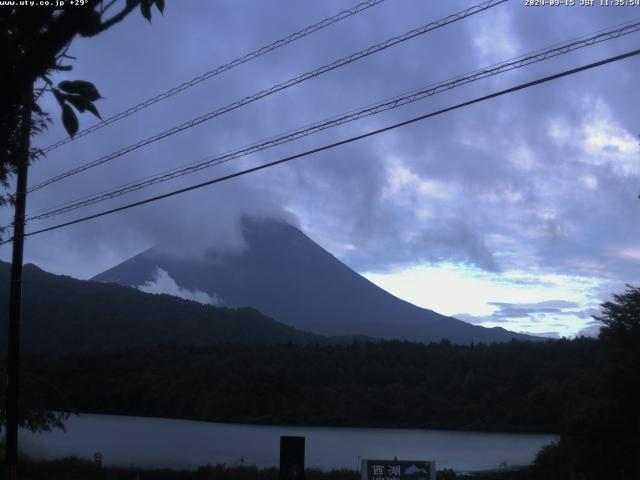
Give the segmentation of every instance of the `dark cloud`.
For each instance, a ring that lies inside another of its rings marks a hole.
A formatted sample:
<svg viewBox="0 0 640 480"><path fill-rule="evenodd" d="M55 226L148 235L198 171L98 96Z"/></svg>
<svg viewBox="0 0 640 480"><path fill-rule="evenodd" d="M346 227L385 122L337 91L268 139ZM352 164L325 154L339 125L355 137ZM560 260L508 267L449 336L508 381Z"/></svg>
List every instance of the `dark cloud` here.
<svg viewBox="0 0 640 480"><path fill-rule="evenodd" d="M458 318L464 321L475 324L503 324L516 322L521 325L527 325L540 324L542 321L546 327L562 327L566 328L566 323L561 323L557 322L564 317L584 318L588 318L597 310L592 308L583 309L579 303L570 301L560 300L549 300L540 302L528 303L487 302L490 306L497 307L495 311L489 315L480 315L460 314L454 315ZM593 321L587 323L587 326L598 322ZM556 323L552 320L556 319Z"/></svg>
<svg viewBox="0 0 640 480"><path fill-rule="evenodd" d="M559 300L551 300L542 302L523 304L496 302L488 302L488 304L499 308L492 314L492 318L521 318L532 317L537 314L552 314L557 315L568 314L575 315L573 310L567 312L565 309L575 309L580 307L578 303Z"/></svg>

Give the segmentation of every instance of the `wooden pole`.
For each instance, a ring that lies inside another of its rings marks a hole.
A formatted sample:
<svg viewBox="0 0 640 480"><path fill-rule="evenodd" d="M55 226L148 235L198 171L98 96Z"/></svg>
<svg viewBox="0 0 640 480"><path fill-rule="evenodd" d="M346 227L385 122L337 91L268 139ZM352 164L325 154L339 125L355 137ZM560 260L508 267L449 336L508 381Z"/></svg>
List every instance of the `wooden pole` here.
<svg viewBox="0 0 640 480"><path fill-rule="evenodd" d="M20 332L24 238L24 230L27 188L27 180L30 146L31 116L32 88L29 88L22 106L19 145L17 152L17 175L13 234L8 333L7 382L6 414L5 459L8 480L17 480L18 446L19 374L20 346Z"/></svg>

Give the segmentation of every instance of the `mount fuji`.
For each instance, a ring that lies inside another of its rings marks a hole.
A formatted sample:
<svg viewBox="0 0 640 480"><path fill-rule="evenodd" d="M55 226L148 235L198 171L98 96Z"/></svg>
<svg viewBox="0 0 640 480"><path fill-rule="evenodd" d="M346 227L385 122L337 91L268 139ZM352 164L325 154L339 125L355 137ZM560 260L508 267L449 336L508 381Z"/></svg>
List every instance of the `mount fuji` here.
<svg viewBox="0 0 640 480"><path fill-rule="evenodd" d="M210 251L198 259L168 254L157 248L151 248L96 276L92 280L146 289L162 280L176 291L193 299L231 308L252 307L283 323L301 330L328 336L343 336L362 335L379 338L429 342L445 339L462 344L477 342L487 343L509 341L513 339L532 340L537 338L508 331L502 328L486 328L470 324L406 302L380 288L351 269L317 244L296 227L282 221L244 218L242 224L246 248L236 253Z"/></svg>

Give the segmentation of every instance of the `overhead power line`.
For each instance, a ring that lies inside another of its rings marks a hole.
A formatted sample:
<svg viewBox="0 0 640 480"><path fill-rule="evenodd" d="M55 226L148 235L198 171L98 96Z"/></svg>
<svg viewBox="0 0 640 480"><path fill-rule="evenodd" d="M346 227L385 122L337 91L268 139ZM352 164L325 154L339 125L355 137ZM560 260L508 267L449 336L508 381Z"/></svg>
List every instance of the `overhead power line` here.
<svg viewBox="0 0 640 480"><path fill-rule="evenodd" d="M278 84L196 118L192 120L152 136L93 161L63 173L44 181L30 188L27 192L31 193L46 186L110 161L132 151L169 136L200 124L219 116L295 85L351 63L411 39L502 4L510 0L491 0L468 8L464 10L382 42L357 52L294 78Z"/></svg>
<svg viewBox="0 0 640 480"><path fill-rule="evenodd" d="M222 154L217 155L140 180L129 183L43 210L28 217L26 221L42 220L104 201L189 174L273 147L296 140L315 133L369 116L400 107L454 88L492 76L540 62L589 46L640 31L640 21L598 32L590 37L580 36L581 40L572 40L528 54L441 82L388 99L366 107L307 126Z"/></svg>
<svg viewBox="0 0 640 480"><path fill-rule="evenodd" d="M26 233L25 236L31 236L58 229L122 211L157 201L228 180L304 157L389 131L433 117L491 99L581 72L628 58L639 55L640 48L629 52L568 70L525 83L464 102L401 122L356 136L274 161L187 187L167 193L142 200L59 224ZM0 245L10 242L12 238L0 243Z"/></svg>
<svg viewBox="0 0 640 480"><path fill-rule="evenodd" d="M94 132L110 124L114 123L150 106L173 96L204 81L257 58L265 54L296 41L336 23L368 9L387 0L368 0L296 32L223 65L219 66L214 69L144 101L106 119L101 122L80 131L73 137L66 137L42 149L43 153L47 153L65 144Z"/></svg>

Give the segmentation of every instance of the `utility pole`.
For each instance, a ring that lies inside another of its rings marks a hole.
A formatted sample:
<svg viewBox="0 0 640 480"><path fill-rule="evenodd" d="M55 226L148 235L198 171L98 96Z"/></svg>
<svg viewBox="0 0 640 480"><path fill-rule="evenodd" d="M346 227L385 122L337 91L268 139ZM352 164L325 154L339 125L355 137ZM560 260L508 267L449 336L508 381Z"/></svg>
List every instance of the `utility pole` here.
<svg viewBox="0 0 640 480"><path fill-rule="evenodd" d="M13 232L8 331L7 384L6 413L5 456L7 480L17 480L18 446L18 423L20 356L20 332L22 289L23 254L24 246L24 231L27 189L27 178L30 150L31 114L31 107L33 92L32 85L26 93L21 109L20 116L19 144L16 150L17 175Z"/></svg>

